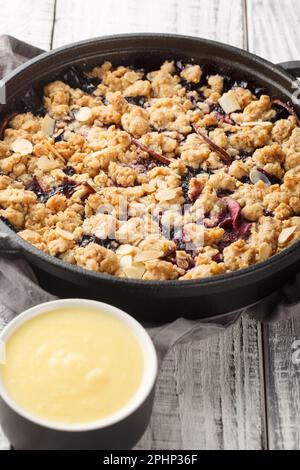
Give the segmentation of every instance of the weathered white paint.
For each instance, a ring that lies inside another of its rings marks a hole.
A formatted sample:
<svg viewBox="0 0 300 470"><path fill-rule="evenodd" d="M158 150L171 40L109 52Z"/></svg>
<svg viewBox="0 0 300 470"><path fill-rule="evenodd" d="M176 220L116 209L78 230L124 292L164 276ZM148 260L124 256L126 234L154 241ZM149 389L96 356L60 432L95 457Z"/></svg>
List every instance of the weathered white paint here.
<svg viewBox="0 0 300 470"><path fill-rule="evenodd" d="M53 22L55 0L32 0L28 1L18 0L0 0L1 21L0 28L0 34L8 34L29 43L46 50L50 48Z"/></svg>
<svg viewBox="0 0 300 470"><path fill-rule="evenodd" d="M103 0L99 1L89 0L83 1L57 0L56 21L53 46L55 47L78 40L97 36L130 32L157 32L176 33L201 36L226 42L235 45L242 45L242 0L188 0Z"/></svg>

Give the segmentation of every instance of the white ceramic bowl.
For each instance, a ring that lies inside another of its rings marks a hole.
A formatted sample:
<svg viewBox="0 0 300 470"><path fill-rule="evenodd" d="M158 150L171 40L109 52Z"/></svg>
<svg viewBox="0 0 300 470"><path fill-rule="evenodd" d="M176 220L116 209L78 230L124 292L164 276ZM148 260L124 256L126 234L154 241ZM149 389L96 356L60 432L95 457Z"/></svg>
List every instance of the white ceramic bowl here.
<svg viewBox="0 0 300 470"><path fill-rule="evenodd" d="M31 318L61 307L82 307L98 309L107 314L116 317L127 325L135 335L142 349L144 361L144 371L140 385L132 398L120 409L109 416L91 423L77 424L66 424L50 422L35 416L22 408L10 397L5 388L0 373L0 422L4 432L14 448L21 449L131 449L140 438L145 430L150 419L152 409L154 390L157 373L157 357L152 341L145 329L132 317L116 307L100 302L83 299L62 299L40 304L23 312L8 324L0 334L0 342L5 343L12 333Z"/></svg>

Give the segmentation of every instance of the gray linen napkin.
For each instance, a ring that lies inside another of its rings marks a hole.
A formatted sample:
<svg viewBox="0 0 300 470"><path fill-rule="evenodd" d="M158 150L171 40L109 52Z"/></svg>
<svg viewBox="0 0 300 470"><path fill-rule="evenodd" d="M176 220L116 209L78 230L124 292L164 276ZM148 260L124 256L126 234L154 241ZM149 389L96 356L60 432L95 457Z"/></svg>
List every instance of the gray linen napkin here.
<svg viewBox="0 0 300 470"><path fill-rule="evenodd" d="M286 318L300 312L300 274L291 285L287 285L258 304L214 318L203 320L193 321L181 318L162 326L151 326L145 325L155 344L160 362L168 350L176 343L202 339L232 325L245 312L260 320L269 321L277 321L282 317ZM40 288L37 280L31 268L18 251L18 247L14 244L5 233L0 232L0 329L16 315L34 305L54 299L53 295ZM25 61L43 52L43 51L9 36L0 36L0 78Z"/></svg>

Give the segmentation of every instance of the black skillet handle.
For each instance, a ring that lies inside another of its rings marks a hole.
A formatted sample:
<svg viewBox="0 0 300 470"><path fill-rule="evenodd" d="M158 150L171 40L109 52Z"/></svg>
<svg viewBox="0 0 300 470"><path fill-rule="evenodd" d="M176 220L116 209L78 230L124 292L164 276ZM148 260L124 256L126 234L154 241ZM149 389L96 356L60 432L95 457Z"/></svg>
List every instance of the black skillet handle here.
<svg viewBox="0 0 300 470"><path fill-rule="evenodd" d="M277 64L278 66L291 75L296 78L300 77L300 61L286 61L288 62L284 62Z"/></svg>

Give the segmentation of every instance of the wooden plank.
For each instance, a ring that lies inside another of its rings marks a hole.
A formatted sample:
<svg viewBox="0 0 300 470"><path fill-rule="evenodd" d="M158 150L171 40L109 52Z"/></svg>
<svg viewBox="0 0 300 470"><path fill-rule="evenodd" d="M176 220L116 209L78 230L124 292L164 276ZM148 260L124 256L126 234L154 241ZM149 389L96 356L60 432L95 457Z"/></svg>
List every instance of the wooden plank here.
<svg viewBox="0 0 300 470"><path fill-rule="evenodd" d="M219 334L197 343L177 346L175 350L177 387L179 399L179 410L181 421L183 449L261 449L265 447L264 430L264 404L261 383L260 363L261 359L260 338L260 333L257 322L244 316L234 326Z"/></svg>
<svg viewBox="0 0 300 470"><path fill-rule="evenodd" d="M175 377L176 371L176 365L174 357L174 350L171 350L164 359L157 384L155 395L154 406L150 423L143 437L135 448L149 450L162 449L169 450L182 448L181 423L179 413L178 397L176 387L177 386Z"/></svg>
<svg viewBox="0 0 300 470"><path fill-rule="evenodd" d="M292 341L300 339L300 317L269 325L264 327L264 347L266 359L265 369L266 379L266 395L268 426L268 440L270 449L300 449L300 365L292 362ZM289 0L283 3L279 0L252 0L247 2L248 12L249 47L251 51L269 59L276 63L293 59L299 59L300 23L300 9L298 0Z"/></svg>
<svg viewBox="0 0 300 470"><path fill-rule="evenodd" d="M262 390L261 371L261 347L260 330L256 321L243 316L234 326L220 333L199 342L191 342L175 346L164 360L157 387L151 423L137 449L197 449L201 450L214 449L261 449L265 447L264 395Z"/></svg>
<svg viewBox="0 0 300 470"><path fill-rule="evenodd" d="M300 341L300 318L299 317L293 319L264 327L264 340L266 351L266 363L265 368L266 372L267 394L268 435L270 449L291 450L299 450L300 445L300 353L296 362L296 358L294 346L296 341ZM298 342L298 350L300 345Z"/></svg>
<svg viewBox="0 0 300 470"><path fill-rule="evenodd" d="M242 45L242 0L188 0L100 0L76 0L57 0L56 19L53 42L54 47L86 38L111 34L131 32L157 32L176 33L201 36L226 42L235 45Z"/></svg>
<svg viewBox="0 0 300 470"><path fill-rule="evenodd" d="M299 0L264 0L246 0L247 4L249 43L249 50L275 63L283 61L300 59L299 44L300 11L299 4Z"/></svg>
<svg viewBox="0 0 300 470"><path fill-rule="evenodd" d="M0 26L0 34L9 34L24 41L46 50L50 48L51 42L52 30L54 14L55 0L31 0L29 3L22 0L0 0L1 21Z"/></svg>

